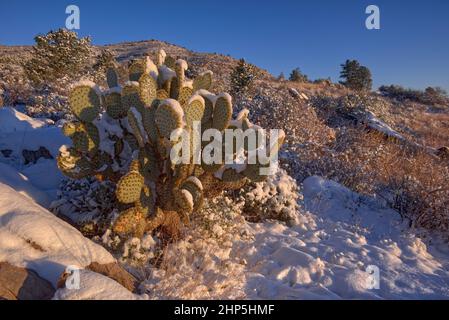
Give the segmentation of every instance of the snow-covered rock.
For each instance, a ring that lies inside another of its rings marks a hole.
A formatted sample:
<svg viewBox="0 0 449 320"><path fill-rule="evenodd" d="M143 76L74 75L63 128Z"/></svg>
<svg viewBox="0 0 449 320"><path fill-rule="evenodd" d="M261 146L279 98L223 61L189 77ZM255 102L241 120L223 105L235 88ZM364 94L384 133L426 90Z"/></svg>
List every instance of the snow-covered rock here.
<svg viewBox="0 0 449 320"><path fill-rule="evenodd" d="M32 184L29 178L23 174L19 172L13 167L4 163L0 163L0 183L10 186L12 188L29 199L45 207L49 206L51 201L47 193L46 193ZM42 182L46 181L43 178ZM46 172L44 170L43 174Z"/></svg>
<svg viewBox="0 0 449 320"><path fill-rule="evenodd" d="M367 111L365 115L365 119L362 121L366 122L367 126L373 130L378 131L378 132L383 134L388 137L393 138L400 140L404 140L404 137L402 135L382 121L373 113L371 111Z"/></svg>
<svg viewBox="0 0 449 320"><path fill-rule="evenodd" d="M64 136L59 127L52 125L53 121L46 119L34 119L10 107L0 108L0 150L7 149L13 150L13 154L21 154L22 150L38 150L40 146L46 148L54 158L59 154L59 149L62 145L70 143L70 139Z"/></svg>
<svg viewBox="0 0 449 320"><path fill-rule="evenodd" d="M80 232L39 205L27 196L23 195L4 183L0 183L0 261L6 261L16 266L33 270L43 278L51 282L55 288L58 280L67 266L85 267L94 262L105 264L115 262L111 254L102 247L85 238Z"/></svg>
<svg viewBox="0 0 449 320"><path fill-rule="evenodd" d="M132 300L145 299L146 295L140 296L132 293L117 282L103 275L87 270L79 270L79 288L62 288L57 290L53 298L55 300Z"/></svg>
<svg viewBox="0 0 449 320"><path fill-rule="evenodd" d="M0 300L6 299L7 300L47 300L52 298L55 292L55 290L50 283L37 275L34 271L21 268L12 265L7 262L0 262Z"/></svg>
<svg viewBox="0 0 449 320"><path fill-rule="evenodd" d="M63 177L62 173L57 169L55 160L59 153L59 149L62 145L71 142L68 138L63 135L60 127L54 126L52 121L47 119L34 119L20 112L13 108L6 107L0 109L0 150L6 150L5 154L0 154L0 162L12 166L13 168L4 166L0 167L0 181L9 184L13 176L20 175L20 180L25 180L27 185L25 193L29 194L31 189L40 189L41 194L38 198L34 198L37 202L47 207L50 201L56 198L56 192ZM24 164L23 151L36 151L40 148L45 148L50 154L53 159L38 158L36 163ZM11 184L13 188L22 192L22 188L15 184ZM39 193L32 191L33 195ZM19 182L16 178L14 182Z"/></svg>

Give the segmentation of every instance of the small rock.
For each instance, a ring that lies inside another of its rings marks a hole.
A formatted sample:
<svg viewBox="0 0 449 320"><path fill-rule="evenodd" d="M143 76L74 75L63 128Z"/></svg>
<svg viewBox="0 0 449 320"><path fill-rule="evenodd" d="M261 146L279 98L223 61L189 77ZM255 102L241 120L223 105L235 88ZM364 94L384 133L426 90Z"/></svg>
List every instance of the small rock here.
<svg viewBox="0 0 449 320"><path fill-rule="evenodd" d="M0 262L0 300L48 300L52 298L55 292L55 290L51 284L47 280L43 279L35 272L31 270L14 266L7 262Z"/></svg>
<svg viewBox="0 0 449 320"><path fill-rule="evenodd" d="M23 157L25 161L25 165L31 163L35 164L38 160L38 159L42 157L46 159L53 159L53 157L48 150L44 147L40 147L39 149L35 151L31 150L23 150L22 153Z"/></svg>
<svg viewBox="0 0 449 320"><path fill-rule="evenodd" d="M132 292L136 292L137 290L138 284L137 280L117 263L101 264L93 262L85 268L108 277L114 280Z"/></svg>
<svg viewBox="0 0 449 320"><path fill-rule="evenodd" d="M9 149L2 149L4 150L0 150L0 151L5 158L9 158L11 155L13 150Z"/></svg>

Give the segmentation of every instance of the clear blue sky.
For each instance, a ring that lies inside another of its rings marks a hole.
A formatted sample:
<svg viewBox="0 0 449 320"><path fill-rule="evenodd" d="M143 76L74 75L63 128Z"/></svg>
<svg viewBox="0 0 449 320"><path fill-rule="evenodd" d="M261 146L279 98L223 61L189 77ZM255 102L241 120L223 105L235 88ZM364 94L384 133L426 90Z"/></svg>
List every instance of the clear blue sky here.
<svg viewBox="0 0 449 320"><path fill-rule="evenodd" d="M449 0L370 0L335 0L295 1L233 0L135 1L131 0L123 1L76 1L46 0L40 1L0 0L0 43L9 45L32 44L34 35L65 26L65 9L68 4L77 4L81 11L81 23L80 36L91 35L95 44L101 44L150 39L157 39L184 46L195 51L224 53L237 58L243 57L250 62L262 67L277 75L282 71L287 75L294 68L298 66L312 78L331 76L333 80L338 80L339 64L350 58L355 58L372 70L375 86L393 83L415 88L439 85L449 91ZM365 7L370 4L379 5L381 12L381 30L368 31L365 27Z"/></svg>

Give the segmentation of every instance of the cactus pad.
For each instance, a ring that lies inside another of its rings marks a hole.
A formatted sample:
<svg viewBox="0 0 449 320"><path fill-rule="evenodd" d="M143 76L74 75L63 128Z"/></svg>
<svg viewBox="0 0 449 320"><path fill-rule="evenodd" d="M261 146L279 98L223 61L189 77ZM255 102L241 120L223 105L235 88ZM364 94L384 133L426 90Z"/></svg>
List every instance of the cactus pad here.
<svg viewBox="0 0 449 320"><path fill-rule="evenodd" d="M70 106L73 112L77 118L84 122L92 122L98 115L100 111L101 99L96 90L90 85L80 84L73 89L70 94L69 99Z"/></svg>
<svg viewBox="0 0 449 320"><path fill-rule="evenodd" d="M188 214L192 212L194 207L194 202L192 194L187 190L185 189L175 189L174 194L175 201L180 211L181 211Z"/></svg>
<svg viewBox="0 0 449 320"><path fill-rule="evenodd" d="M140 99L144 104L146 106L150 106L154 99L156 99L157 93L157 84L153 77L147 74L144 74L140 77L139 82L139 93Z"/></svg>
<svg viewBox="0 0 449 320"><path fill-rule="evenodd" d="M116 194L118 200L123 203L133 203L139 200L144 181L144 178L138 172L134 171L130 171L129 173L122 177L119 181L117 185Z"/></svg>
<svg viewBox="0 0 449 320"><path fill-rule="evenodd" d="M106 76L108 87L111 88L118 87L119 83L118 82L118 76L117 72L114 67L109 67L106 72Z"/></svg>
<svg viewBox="0 0 449 320"><path fill-rule="evenodd" d="M212 73L211 71L207 71L202 73L195 78L193 82L193 90L194 92L201 89L209 90L210 86L211 88L212 80Z"/></svg>
<svg viewBox="0 0 449 320"><path fill-rule="evenodd" d="M191 128L193 127L193 123L194 121L201 122L202 119L204 114L205 106L204 100L201 96L197 95L196 94L184 107L184 109L185 119L187 127Z"/></svg>
<svg viewBox="0 0 449 320"><path fill-rule="evenodd" d="M82 153L87 153L90 151L94 150L95 146L94 142L90 139L87 133L83 131L76 131L72 136L73 145L76 150Z"/></svg>
<svg viewBox="0 0 449 320"><path fill-rule="evenodd" d="M142 124L147 134L150 141L153 145L157 142L158 134L158 133L155 120L155 113L159 104L159 100L154 100L152 104L149 108L145 108L141 114L142 116Z"/></svg>
<svg viewBox="0 0 449 320"><path fill-rule="evenodd" d="M109 93L104 96L105 100L104 106L105 104L106 111L109 116L114 119L118 119L122 118L126 116L126 112L127 110L122 106L121 99L121 94L117 92L113 92Z"/></svg>
<svg viewBox="0 0 449 320"><path fill-rule="evenodd" d="M124 87L122 91L122 95L121 100L123 108L125 109L124 112L128 112L128 111L131 107L135 107L136 108L140 111L144 108L144 104L140 98L139 90L140 91L138 82L128 82Z"/></svg>
<svg viewBox="0 0 449 320"><path fill-rule="evenodd" d="M158 160L157 156L155 152L151 147L147 146L145 148L140 150L139 154L139 158L141 169L140 171L143 176L148 180L152 181L156 181L160 173L160 171L158 165Z"/></svg>
<svg viewBox="0 0 449 320"><path fill-rule="evenodd" d="M193 206L193 211L198 211L201 207L203 203L203 192L202 187L203 189L201 182L197 179L193 177L191 177L185 181L181 186L181 189L184 189L190 192L193 198L194 208Z"/></svg>
<svg viewBox="0 0 449 320"><path fill-rule="evenodd" d="M142 237L145 231L146 223L144 215L141 211L134 207L122 212L116 220L113 225L113 231L119 235L124 236L131 235L137 237Z"/></svg>
<svg viewBox="0 0 449 320"><path fill-rule="evenodd" d="M161 136L169 139L172 131L183 126L183 111L181 107L177 101L172 99L166 99L159 105L155 113L155 119L157 127Z"/></svg>
<svg viewBox="0 0 449 320"><path fill-rule="evenodd" d="M169 68L174 70L175 69L175 65L176 61L172 56L166 56L165 59L165 65Z"/></svg>
<svg viewBox="0 0 449 320"><path fill-rule="evenodd" d="M162 89L158 89L160 90L157 90L157 99L164 100L164 99L168 99L169 97L169 95L166 90Z"/></svg>
<svg viewBox="0 0 449 320"><path fill-rule="evenodd" d="M84 157L73 156L71 155L60 155L57 159L57 164L59 169L67 176L74 179L81 179L90 175L93 173L91 169L89 160Z"/></svg>
<svg viewBox="0 0 449 320"><path fill-rule="evenodd" d="M260 170L262 167L262 165L255 163L257 164L247 164L245 170L241 173L248 178L253 182L262 182L266 180L267 178L267 176L266 175L262 175L260 174Z"/></svg>
<svg viewBox="0 0 449 320"><path fill-rule="evenodd" d="M202 121L202 124L204 124L210 121L211 123L212 121L212 119L214 107L213 100L212 102L211 97L205 96L203 96L205 103L205 108ZM212 127L212 122L211 124L209 128Z"/></svg>
<svg viewBox="0 0 449 320"><path fill-rule="evenodd" d="M77 131L77 124L68 122L67 122L63 124L62 131L65 136L70 137Z"/></svg>
<svg viewBox="0 0 449 320"><path fill-rule="evenodd" d="M181 87L181 88L179 91L178 100L179 102L182 106L185 105L190 98L192 96L193 92L192 88L188 87Z"/></svg>
<svg viewBox="0 0 449 320"><path fill-rule="evenodd" d="M159 49L157 53L156 54L156 62L158 66L163 65L165 61L166 55L165 51L163 49Z"/></svg>
<svg viewBox="0 0 449 320"><path fill-rule="evenodd" d="M129 80L132 81L139 81L140 77L144 74L146 73L146 63L145 59L137 59L133 61L132 61L128 68L129 74Z"/></svg>
<svg viewBox="0 0 449 320"><path fill-rule="evenodd" d="M218 130L222 131L228 127L232 116L232 106L230 96L226 94L222 94L217 99L214 107L213 118L212 127Z"/></svg>
<svg viewBox="0 0 449 320"><path fill-rule="evenodd" d="M146 139L145 133L143 132L142 131L143 127L140 122L141 120L141 116L137 110L138 109L132 108L128 111L127 117L128 123L130 127L132 130L132 132L138 143L140 147L144 146Z"/></svg>

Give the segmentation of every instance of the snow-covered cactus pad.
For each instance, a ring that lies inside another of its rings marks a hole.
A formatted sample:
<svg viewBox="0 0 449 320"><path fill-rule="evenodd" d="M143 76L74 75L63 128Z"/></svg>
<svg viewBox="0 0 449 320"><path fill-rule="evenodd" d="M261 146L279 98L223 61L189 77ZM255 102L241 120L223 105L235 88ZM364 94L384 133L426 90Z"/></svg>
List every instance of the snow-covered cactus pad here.
<svg viewBox="0 0 449 320"><path fill-rule="evenodd" d="M188 163L176 163L170 156L177 141L170 141L173 130L184 129L194 142L194 123L201 124L201 134L208 129L216 129L221 137L219 141L224 148L224 130L229 129L242 129L259 128L248 121L248 111L242 112L232 121L232 100L230 94L224 93L216 95L208 91L212 85L212 72L207 71L192 80L186 78L187 62L181 59L176 60L161 50L156 55L156 65L147 57L132 61L129 65L129 81L120 85L117 71L111 67L107 71L108 88L103 89L90 82L83 81L73 87L70 97L70 105L78 121L64 124L63 133L72 139L72 146L62 146L58 160L59 169L69 177L76 179L95 177L100 181L107 181L115 184L115 194L121 213L117 216L110 212L113 217L112 231L122 238L139 237L159 227L175 237L180 225L188 223L191 215L200 210L205 197L214 197L224 190L239 189L249 182L265 180L266 176L259 173L262 164L237 164L211 163L206 164L203 157L194 163L192 151ZM207 145L200 141L200 155ZM249 151L246 147L244 151L249 159Z"/></svg>

